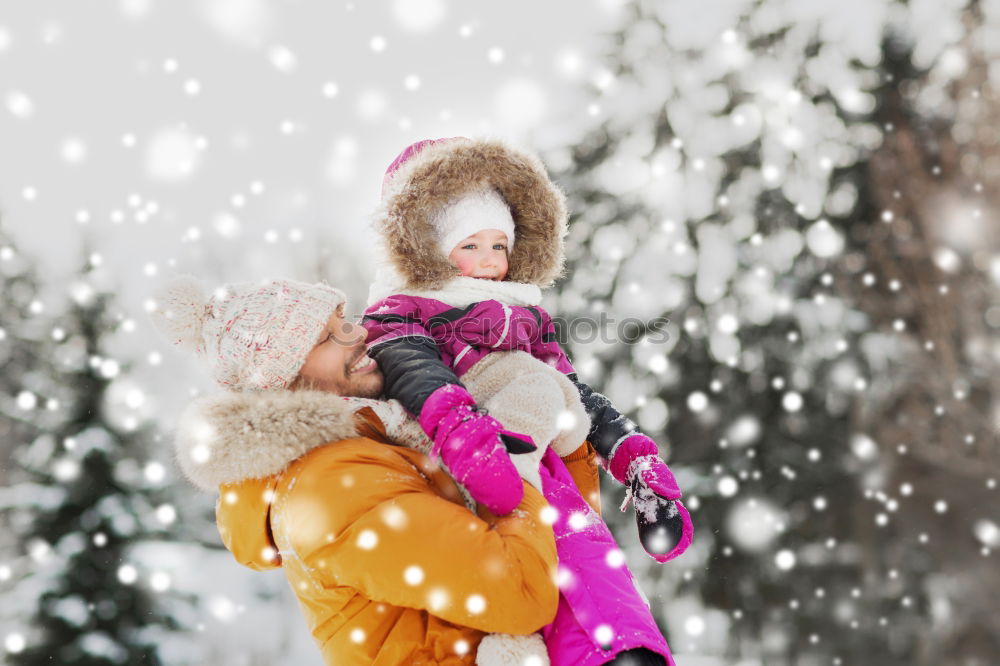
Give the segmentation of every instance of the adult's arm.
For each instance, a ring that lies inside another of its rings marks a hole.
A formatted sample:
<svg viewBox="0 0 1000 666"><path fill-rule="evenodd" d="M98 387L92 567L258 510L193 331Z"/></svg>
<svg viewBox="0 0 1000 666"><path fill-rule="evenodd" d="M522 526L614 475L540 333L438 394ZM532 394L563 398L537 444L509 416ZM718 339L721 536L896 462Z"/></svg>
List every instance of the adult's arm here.
<svg viewBox="0 0 1000 666"><path fill-rule="evenodd" d="M540 517L547 504L539 492L525 483L523 500L514 512L500 518L483 511L476 517L464 506L441 496L423 470L418 469L414 459L385 444L359 437L315 450L293 465L285 476L293 479L275 501L273 523L282 525L306 565L314 569L324 585L352 587L372 600L424 610L451 623L493 633L528 634L553 620L559 593L553 579L557 558L552 528Z"/></svg>
<svg viewBox="0 0 1000 666"><path fill-rule="evenodd" d="M601 515L601 504L597 455L590 443L585 441L580 447L562 459L574 482L583 497L597 513Z"/></svg>

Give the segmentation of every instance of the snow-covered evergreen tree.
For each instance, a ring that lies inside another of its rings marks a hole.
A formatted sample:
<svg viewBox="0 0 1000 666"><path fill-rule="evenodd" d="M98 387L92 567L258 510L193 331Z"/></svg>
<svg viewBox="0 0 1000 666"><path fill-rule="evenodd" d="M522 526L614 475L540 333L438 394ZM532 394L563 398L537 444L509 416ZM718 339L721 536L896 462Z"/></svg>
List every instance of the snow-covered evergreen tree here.
<svg viewBox="0 0 1000 666"><path fill-rule="evenodd" d="M5 376L5 402L12 402L22 415L10 417L11 408L5 407L5 424L29 423L18 430L14 444L13 458L18 468L4 503L4 513L15 526L21 548L8 575L5 606L19 608L18 620L6 624L5 646L10 664L161 664L156 643L178 624L156 599L170 588L170 576L131 559L131 550L141 542L161 538L176 516L172 505L161 501L164 490L158 488L166 470L157 462L143 463L148 451L148 435L132 417L114 413L119 399L135 404L141 394L114 395L125 368L107 347L106 339L122 322L113 315L113 299L94 277L99 256L91 256L90 264L69 287L69 305L64 314L15 318L6 336L13 343L15 333L23 354L20 373ZM32 300L27 312L45 310Z"/></svg>
<svg viewBox="0 0 1000 666"><path fill-rule="evenodd" d="M4 228L0 225L0 291L4 295L0 313L0 362L5 370L0 376L0 441L4 442L0 454L0 486L10 483L12 467L11 455L13 443L26 441L41 428L54 420L51 410L35 411L39 401L32 389L38 382L38 372L48 334L45 317L40 316L39 282L30 265Z"/></svg>
<svg viewBox="0 0 1000 666"><path fill-rule="evenodd" d="M17 536L30 528L33 506L44 505L51 496L44 487L25 484L25 476L15 463L15 455L25 443L33 441L49 427L55 427L60 421L59 397L60 387L52 387L49 379L52 375L48 354L51 324L41 297L42 286L31 264L4 227L0 226L0 292L3 296L0 312L0 363L4 367L0 377L0 529L7 538L0 541L0 592L8 602L0 606L0 623L11 633L3 632L6 651L15 651L23 647L24 635L16 630L23 617L23 598L12 593L26 558L22 558Z"/></svg>
<svg viewBox="0 0 1000 666"><path fill-rule="evenodd" d="M928 331L950 312L975 319L980 297L922 314L920 292L945 281L929 257L948 258L948 241L925 242L921 255L895 255L927 193L919 184L940 174L935 147L953 127L919 101L956 84L967 51L986 53L998 12L967 10L965 2L793 2L733 0L696 12L689 3L639 0L627 6L628 18L614 38L589 111L598 121L580 142L548 155L571 199L570 272L554 307L569 323L565 331L582 378L600 388L666 445L696 521L696 543L688 555L666 566L653 564L638 550L631 515L607 512L677 650L788 664L937 664L947 655L982 660L1000 640L997 622L955 610L961 595L973 595L977 609L996 592L973 591L969 568L989 566L982 534L996 535L996 512L981 509L995 495L996 433L987 426L997 406L981 395L980 406L953 418L952 431L976 423L978 450L957 451L934 421L934 403L978 383L968 345L983 339L980 324L967 339L949 339L953 370L925 353ZM915 139L929 144L922 159L894 163L890 157ZM622 492L611 483L606 505L618 504ZM927 131L900 135L902 122Z"/></svg>

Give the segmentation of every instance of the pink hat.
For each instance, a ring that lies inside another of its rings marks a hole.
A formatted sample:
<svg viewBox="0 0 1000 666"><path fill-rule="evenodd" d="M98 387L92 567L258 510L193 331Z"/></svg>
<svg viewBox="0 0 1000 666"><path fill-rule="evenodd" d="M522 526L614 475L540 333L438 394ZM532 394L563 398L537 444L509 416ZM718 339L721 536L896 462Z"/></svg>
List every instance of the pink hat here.
<svg viewBox="0 0 1000 666"><path fill-rule="evenodd" d="M451 138L430 139L422 140L409 145L396 157L386 170L383 179L381 195L385 197L389 184L396 173L405 162L418 153L426 147L434 144L453 141L467 141L466 137L449 137Z"/></svg>

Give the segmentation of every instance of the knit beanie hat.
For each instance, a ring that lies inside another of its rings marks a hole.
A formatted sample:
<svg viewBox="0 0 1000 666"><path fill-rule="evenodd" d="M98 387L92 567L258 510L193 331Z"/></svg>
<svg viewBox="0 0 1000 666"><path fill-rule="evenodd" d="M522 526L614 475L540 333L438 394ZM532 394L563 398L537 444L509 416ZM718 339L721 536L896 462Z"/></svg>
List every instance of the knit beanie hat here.
<svg viewBox="0 0 1000 666"><path fill-rule="evenodd" d="M439 248L445 256L449 255L456 245L464 239L486 229L496 229L506 234L508 243L508 252L512 249L515 239L515 230L514 221L509 208L499 193L494 188L482 188L462 195L452 200L431 215L431 221L437 233Z"/></svg>
<svg viewBox="0 0 1000 666"><path fill-rule="evenodd" d="M222 387L238 391L260 391L285 388L297 377L308 355L318 341L330 318L346 301L343 293L324 284L311 284L290 280L270 280L254 283L238 283L226 285L207 295L202 284L191 276L181 276L164 285L156 295L156 308L152 314L153 321L171 343L189 349L206 362L211 376Z"/></svg>

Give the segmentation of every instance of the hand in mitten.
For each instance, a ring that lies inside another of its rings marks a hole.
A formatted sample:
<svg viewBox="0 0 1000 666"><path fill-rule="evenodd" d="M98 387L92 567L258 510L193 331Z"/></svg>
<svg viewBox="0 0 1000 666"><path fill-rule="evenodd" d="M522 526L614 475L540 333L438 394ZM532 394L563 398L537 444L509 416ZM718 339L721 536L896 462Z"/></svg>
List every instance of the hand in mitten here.
<svg viewBox="0 0 1000 666"><path fill-rule="evenodd" d="M433 442L431 456L440 458L456 480L464 486L475 500L497 515L507 514L519 504L523 496L523 487L521 477L509 457L509 453L527 453L537 449L530 438L507 430L496 420L477 407L471 395L460 385L448 384L436 390L426 399L419 415L420 425Z"/></svg>
<svg viewBox="0 0 1000 666"><path fill-rule="evenodd" d="M657 444L648 437L638 433L626 437L615 450L608 464L608 470L616 479L628 487L626 498L621 508L623 512L631 499L635 511L640 541L649 555L659 562L665 562L682 554L690 544L693 536L693 526L688 512L680 501L681 493L673 474L659 456Z"/></svg>

